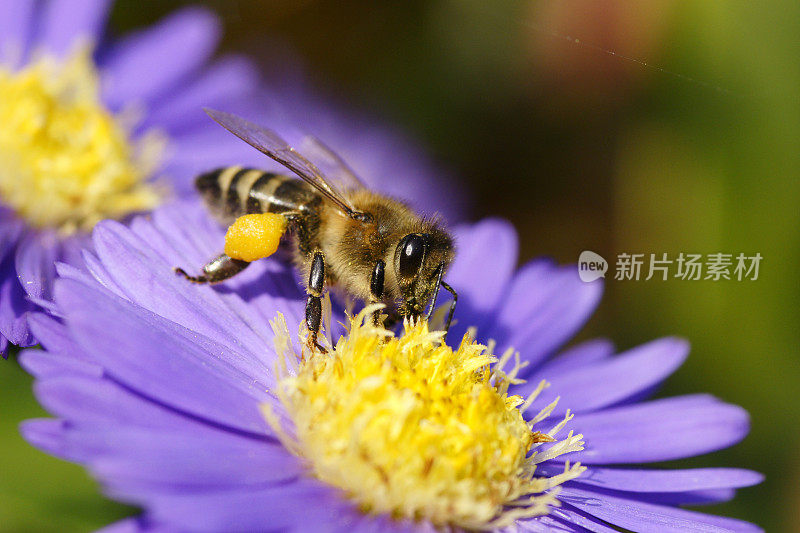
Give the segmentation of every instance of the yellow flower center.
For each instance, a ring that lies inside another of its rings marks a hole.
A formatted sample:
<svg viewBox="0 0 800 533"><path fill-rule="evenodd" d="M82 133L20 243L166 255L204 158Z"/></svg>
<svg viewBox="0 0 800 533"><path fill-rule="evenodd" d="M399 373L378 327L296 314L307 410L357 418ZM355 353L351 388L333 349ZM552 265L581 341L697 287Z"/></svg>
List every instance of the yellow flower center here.
<svg viewBox="0 0 800 533"><path fill-rule="evenodd" d="M340 489L365 512L474 529L488 529L508 525L518 518L547 514L550 505L557 505L555 486L577 476L585 469L578 464L566 467L565 472L551 478L535 476L537 464L562 454L582 449L582 436L570 434L560 442L554 438L571 417L570 413L548 433L533 432L532 425L548 416L555 406L555 401L527 423L522 414L547 384L543 382L528 400L508 394L509 384L518 383L519 360L508 374L501 369L515 354L510 350L499 361L467 335L456 351L441 342L442 332L429 332L427 322L406 322L404 334L397 338L383 328L372 326L368 309L351 321L349 335L342 338L328 355L316 352L307 358L293 358L283 317L274 322L280 364L277 370L279 384L275 391L294 425L286 429L272 410L264 406L265 416L289 450L305 460L315 477ZM552 443L545 451L536 450L545 443Z"/></svg>
<svg viewBox="0 0 800 533"><path fill-rule="evenodd" d="M149 132L136 141L130 138L129 128L105 108L100 99L99 79L88 47L81 47L64 61L44 55L17 72L0 66L0 201L13 209L33 226L58 228L63 234L90 229L101 219L122 217L133 212L151 209L158 204L161 194L158 189L145 181L157 167L164 142L157 133Z"/></svg>

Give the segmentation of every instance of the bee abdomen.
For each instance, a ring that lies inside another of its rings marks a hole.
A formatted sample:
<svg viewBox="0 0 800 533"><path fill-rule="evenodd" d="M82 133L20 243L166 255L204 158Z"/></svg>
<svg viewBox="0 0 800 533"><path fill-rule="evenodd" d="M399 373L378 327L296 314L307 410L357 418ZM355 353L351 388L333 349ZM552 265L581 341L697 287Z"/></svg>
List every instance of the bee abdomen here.
<svg viewBox="0 0 800 533"><path fill-rule="evenodd" d="M233 166L225 168L220 168L198 176L195 181L196 188L203 196L208 206L222 218L228 220L245 214L270 212L279 213L287 211L304 211L318 196L303 183L291 177L255 169Z"/></svg>
<svg viewBox="0 0 800 533"><path fill-rule="evenodd" d="M223 167L198 176L195 181L196 188L200 192L209 208L217 214L225 218L235 217L243 214L244 210L239 188L244 185L244 181L251 179L255 180L262 172L237 166ZM249 191L245 190L245 194Z"/></svg>
<svg viewBox="0 0 800 533"><path fill-rule="evenodd" d="M303 182L288 176L266 173L256 180L249 191L246 203L246 209L248 213L264 212L281 213L292 211L307 213L320 201L319 195Z"/></svg>

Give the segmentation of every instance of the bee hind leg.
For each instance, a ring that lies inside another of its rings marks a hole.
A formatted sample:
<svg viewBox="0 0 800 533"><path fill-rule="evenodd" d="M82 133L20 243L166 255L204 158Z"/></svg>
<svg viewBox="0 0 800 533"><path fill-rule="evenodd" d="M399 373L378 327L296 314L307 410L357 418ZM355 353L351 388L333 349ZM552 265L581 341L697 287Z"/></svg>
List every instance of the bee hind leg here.
<svg viewBox="0 0 800 533"><path fill-rule="evenodd" d="M325 273L325 269L324 256L321 251L316 251L313 256L310 270L307 291L308 295L307 298L305 314L306 325L309 331L309 335L307 341L308 348L312 351L318 349L323 353L327 353L326 349L320 345L317 339L321 324L322 312L322 303L321 298L324 285Z"/></svg>
<svg viewBox="0 0 800 533"><path fill-rule="evenodd" d="M242 271L250 264L249 262L232 258L223 253L208 263L203 267L203 274L196 276L188 275L185 270L179 267L175 267L174 271L193 283L203 284L206 283L219 283L232 277Z"/></svg>

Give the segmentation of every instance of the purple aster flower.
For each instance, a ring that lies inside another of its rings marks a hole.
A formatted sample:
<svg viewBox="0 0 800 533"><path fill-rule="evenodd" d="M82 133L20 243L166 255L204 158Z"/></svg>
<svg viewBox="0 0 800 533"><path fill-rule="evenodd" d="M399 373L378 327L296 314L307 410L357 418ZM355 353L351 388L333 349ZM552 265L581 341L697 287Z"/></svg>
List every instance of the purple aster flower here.
<svg viewBox="0 0 800 533"><path fill-rule="evenodd" d="M143 507L143 515L110 526L109 531L266 531L429 531L449 525L528 531L758 531L752 524L679 507L731 499L735 489L760 482L760 474L736 468L646 469L641 464L694 456L727 447L741 440L749 429L747 412L704 394L648 401L642 400L684 361L689 347L683 340L666 338L617 354L607 340L588 341L552 357L594 311L602 292L599 283L580 283L575 269L538 259L515 271L517 238L506 222L494 220L454 228L461 249L447 277L461 295L457 316L462 328L475 324L480 340L494 339L493 352L505 354L489 373L490 359L480 347L466 341L455 351L437 345L425 329L405 334L416 341L392 354L410 353L417 363L402 370L402 362L374 359L373 347L393 344L372 343L366 324L336 345L335 357L317 356L299 362L292 354L299 344L285 330L303 321L303 292L290 268L276 260L263 260L219 287L188 286L170 271L175 264L200 264L217 252L224 234L194 202L135 218L129 227L107 220L93 230L94 253L85 253L86 270L60 264L54 303L55 318L39 311L31 317L31 327L45 350L24 350L20 361L36 377L35 394L57 418L28 421L21 430L30 443L52 454L85 465L110 497ZM414 418L425 406L434 407L424 418ZM511 467L498 479L498 467Z"/></svg>
<svg viewBox="0 0 800 533"><path fill-rule="evenodd" d="M80 249L90 245L89 232L98 220L109 218L123 220L131 213L149 210L165 200L192 191L191 180L202 171L233 164L264 166L264 158L213 125L201 111L201 106L213 106L258 119L281 131L284 121L305 126L350 158L352 165L375 186L425 203L435 172L396 135L365 121L345 120L295 79L280 90L258 92L257 77L251 65L241 57L210 59L220 35L220 23L209 11L193 8L180 10L152 27L110 42L102 38L110 0L92 0L81 2L0 0L0 144L0 354L5 355L9 342L27 347L38 342L27 324L27 314L51 299L56 260L81 266ZM385 163L411 179L384 176L374 170ZM357 149L370 157L352 157ZM446 212L455 202L438 207Z"/></svg>
<svg viewBox="0 0 800 533"><path fill-rule="evenodd" d="M173 193L187 190L194 167L192 155L213 145L198 138L204 127L197 111L201 102L217 101L216 105L241 106L257 85L252 67L238 56L208 62L221 33L217 18L203 10L185 8L154 26L113 42L103 41L102 32L111 2L104 0L79 2L3 0L0 4L0 122L0 280L0 351L4 353L8 342L28 346L37 342L26 322L27 313L51 299L56 260L80 265L80 248L90 243L88 232L102 218L125 218L128 214L151 209ZM216 149L232 158L250 156L238 143L224 140L215 142Z"/></svg>

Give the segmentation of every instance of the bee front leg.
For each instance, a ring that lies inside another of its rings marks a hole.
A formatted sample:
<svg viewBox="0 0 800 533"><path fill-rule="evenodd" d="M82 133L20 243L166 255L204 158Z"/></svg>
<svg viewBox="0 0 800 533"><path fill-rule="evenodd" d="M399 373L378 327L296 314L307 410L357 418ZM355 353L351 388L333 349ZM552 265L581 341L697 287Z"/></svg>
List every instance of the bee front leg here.
<svg viewBox="0 0 800 533"><path fill-rule="evenodd" d="M378 260L375 265L372 273L370 283L371 303L378 303L382 301L384 288L385 270L385 261L381 260ZM373 322L377 327L379 324L381 311L379 310L373 313Z"/></svg>
<svg viewBox="0 0 800 533"><path fill-rule="evenodd" d="M442 280L444 269L444 264L441 262L436 271L437 275L437 280L434 289L432 300L428 311L425 318L429 321L435 309L436 303L438 296L439 288L441 287L450 292L453 297L448 313L444 329L445 334L442 339L444 343L450 327L454 313L458 298L457 292L448 284Z"/></svg>
<svg viewBox="0 0 800 533"><path fill-rule="evenodd" d="M325 268L324 257L321 251L316 251L313 256L310 270L307 288L308 295L307 300L305 314L306 325L309 331L309 335L307 343L310 350L319 349L323 354L328 351L316 341L321 326L322 308L321 298L324 284L325 274Z"/></svg>
<svg viewBox="0 0 800 533"><path fill-rule="evenodd" d="M446 340L446 336L449 330L455 310L458 298L458 294L450 285L443 281L442 280L441 284L444 289L451 293L453 297L448 313L446 321L444 330L445 332L445 336L443 337L443 341Z"/></svg>
<svg viewBox="0 0 800 533"><path fill-rule="evenodd" d="M188 274L180 267L175 267L174 271L193 283L203 284L204 283L217 283L229 279L243 270L250 264L249 262L232 258L223 253L208 263L203 267L203 274L196 276L192 276Z"/></svg>

